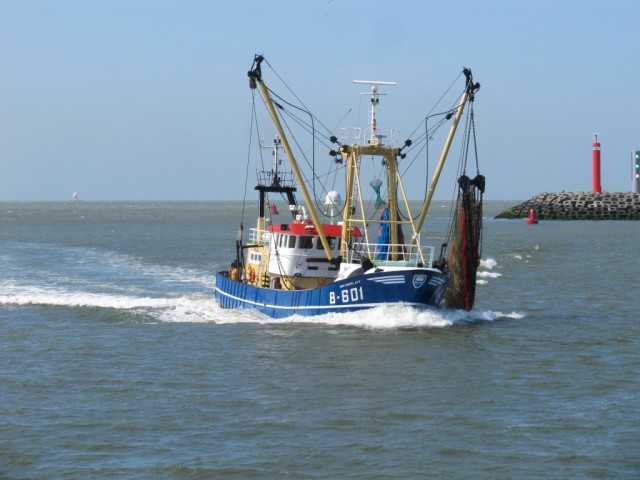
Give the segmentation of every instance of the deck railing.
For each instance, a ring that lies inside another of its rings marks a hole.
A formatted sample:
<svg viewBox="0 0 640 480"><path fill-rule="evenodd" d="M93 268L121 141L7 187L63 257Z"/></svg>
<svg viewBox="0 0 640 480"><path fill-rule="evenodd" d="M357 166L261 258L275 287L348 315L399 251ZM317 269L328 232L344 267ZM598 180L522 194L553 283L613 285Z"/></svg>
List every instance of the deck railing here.
<svg viewBox="0 0 640 480"><path fill-rule="evenodd" d="M256 245L264 246L268 246L270 241L271 235L270 231L264 230L260 230L256 228L251 228L250 233L249 240L251 244Z"/></svg>
<svg viewBox="0 0 640 480"><path fill-rule="evenodd" d="M420 265L429 267L433 264L434 251L434 247L423 245L397 244L361 243L354 243L347 250L348 253L346 261L349 263L358 263L363 258L368 258L375 264L381 266L407 266L416 267Z"/></svg>
<svg viewBox="0 0 640 480"><path fill-rule="evenodd" d="M259 185L267 186L280 187L294 187L296 183L295 178L293 172L281 171L277 172L273 170L271 171L256 171L257 174Z"/></svg>
<svg viewBox="0 0 640 480"><path fill-rule="evenodd" d="M349 245L345 245L343 241L344 246L348 257L342 260L347 263L359 263L362 258L369 258L375 265L384 266L404 266L415 267L420 266L431 267L434 259L434 247L426 245L414 244L382 244L376 243L354 242ZM249 240L252 245L268 246L272 235L269 231L255 228L251 228Z"/></svg>
<svg viewBox="0 0 640 480"><path fill-rule="evenodd" d="M367 145L371 137L371 129L364 129L356 127L347 127L341 129L342 131L341 140L343 144L348 145L357 144L363 146ZM396 147L398 143L399 133L397 130L376 130L376 133L380 142L380 144L392 147Z"/></svg>

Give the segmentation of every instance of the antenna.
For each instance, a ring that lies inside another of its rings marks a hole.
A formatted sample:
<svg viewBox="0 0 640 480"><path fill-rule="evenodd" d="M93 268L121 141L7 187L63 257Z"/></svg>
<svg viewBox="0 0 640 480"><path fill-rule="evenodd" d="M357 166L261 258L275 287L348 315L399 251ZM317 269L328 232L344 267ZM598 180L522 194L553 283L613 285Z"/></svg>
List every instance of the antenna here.
<svg viewBox="0 0 640 480"><path fill-rule="evenodd" d="M272 177L272 185L279 186L281 179L280 177L279 166L282 162L279 157L279 149L282 148L282 141L276 134L274 138L273 144L267 145L262 142L260 142L261 147L265 149L271 149L273 157L273 167L271 171L266 174Z"/></svg>
<svg viewBox="0 0 640 480"><path fill-rule="evenodd" d="M353 80L353 84L366 84L370 85L370 92L365 93L361 93L361 95L371 95L370 126L370 130L371 132L369 142L370 145L383 145L382 140L385 136L377 134L375 111L376 107L379 103L379 96L387 94L378 93L378 85L393 86L397 84L397 82L378 81L358 80Z"/></svg>

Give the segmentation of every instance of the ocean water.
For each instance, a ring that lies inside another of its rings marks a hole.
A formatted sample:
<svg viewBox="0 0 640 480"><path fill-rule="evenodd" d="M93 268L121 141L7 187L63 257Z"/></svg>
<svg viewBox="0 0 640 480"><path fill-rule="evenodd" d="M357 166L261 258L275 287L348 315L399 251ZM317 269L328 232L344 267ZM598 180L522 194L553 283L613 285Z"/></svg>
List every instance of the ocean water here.
<svg viewBox="0 0 640 480"><path fill-rule="evenodd" d="M242 205L234 202L184 203L122 203L63 202L55 203L0 203L0 479L154 478L185 479L306 478L341 479L640 479L640 279L638 253L640 222L545 222L529 227L520 220L492 220L492 216L514 203L486 202L483 251L474 312L381 308L366 312L273 321L254 312L221 310L213 300L214 272L227 267L232 258ZM450 206L435 204L427 232L442 238ZM245 214L245 229L254 225L255 211Z"/></svg>

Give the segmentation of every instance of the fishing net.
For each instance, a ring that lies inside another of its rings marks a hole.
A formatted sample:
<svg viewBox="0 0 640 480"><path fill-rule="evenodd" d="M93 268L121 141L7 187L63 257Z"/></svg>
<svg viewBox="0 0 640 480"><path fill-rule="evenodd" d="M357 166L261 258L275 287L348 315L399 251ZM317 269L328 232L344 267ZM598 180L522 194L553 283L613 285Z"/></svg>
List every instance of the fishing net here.
<svg viewBox="0 0 640 480"><path fill-rule="evenodd" d="M447 262L449 285L445 297L445 304L446 308L463 309L469 311L473 308L475 297L476 275L481 256L482 217L483 197L485 182L484 176L478 175L472 180L464 174L458 181L458 193L453 223L453 230L450 241Z"/></svg>
<svg viewBox="0 0 640 480"><path fill-rule="evenodd" d="M383 183L381 179L377 178L375 178L370 182L370 186L374 189L374 191L376 194L375 209L378 210L384 206L386 202L382 199L380 191Z"/></svg>

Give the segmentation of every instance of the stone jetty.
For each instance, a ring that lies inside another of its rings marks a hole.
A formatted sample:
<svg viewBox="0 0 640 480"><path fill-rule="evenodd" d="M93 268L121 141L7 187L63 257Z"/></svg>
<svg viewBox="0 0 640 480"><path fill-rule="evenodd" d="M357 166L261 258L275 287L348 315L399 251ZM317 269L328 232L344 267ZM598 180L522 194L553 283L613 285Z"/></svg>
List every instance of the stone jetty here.
<svg viewBox="0 0 640 480"><path fill-rule="evenodd" d="M512 219L527 218L530 209L536 209L539 220L640 220L640 193L622 192L606 192L602 193L588 192L563 192L559 193L542 193L522 203L504 211L494 218Z"/></svg>

